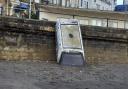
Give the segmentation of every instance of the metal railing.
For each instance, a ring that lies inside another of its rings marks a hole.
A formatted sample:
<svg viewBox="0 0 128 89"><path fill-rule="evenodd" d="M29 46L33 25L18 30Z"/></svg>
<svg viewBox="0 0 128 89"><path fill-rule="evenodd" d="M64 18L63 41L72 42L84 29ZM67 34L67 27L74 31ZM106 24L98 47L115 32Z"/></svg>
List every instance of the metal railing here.
<svg viewBox="0 0 128 89"><path fill-rule="evenodd" d="M1 8L3 9L0 8L0 15L3 16L15 17L20 18L29 19L29 13L30 13L29 9L24 9L13 7L14 8L11 7L9 8L3 8L5 9ZM40 19L38 18L39 16L39 11L35 10L31 10L31 19Z"/></svg>
<svg viewBox="0 0 128 89"><path fill-rule="evenodd" d="M3 7L0 7L0 15L2 15L3 11Z"/></svg>
<svg viewBox="0 0 128 89"><path fill-rule="evenodd" d="M103 18L95 17L90 16L92 17L87 16L89 17L85 16L78 15L72 14L73 15L69 14L59 13L47 11L40 11L40 20L43 20L56 21L57 18L71 19L69 18L78 19L79 20L81 25L85 25L96 26L105 27L109 28L107 27L115 28L128 29L128 21L126 20L113 19L105 18L101 17ZM51 17L54 13L54 17L55 15L56 17L53 18L55 19L51 18L47 17L49 18L44 18L46 17L42 18L41 17L43 17L43 16L41 16L42 15L44 14L42 13L46 13L49 14L49 17L51 13ZM58 17L56 16L58 15ZM66 16L68 17L65 17Z"/></svg>

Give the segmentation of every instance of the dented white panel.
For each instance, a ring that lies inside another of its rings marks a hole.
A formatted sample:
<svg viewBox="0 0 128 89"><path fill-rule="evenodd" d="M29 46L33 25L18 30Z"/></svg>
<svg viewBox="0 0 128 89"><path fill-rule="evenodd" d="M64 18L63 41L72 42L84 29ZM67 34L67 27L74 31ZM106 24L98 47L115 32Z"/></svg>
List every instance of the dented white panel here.
<svg viewBox="0 0 128 89"><path fill-rule="evenodd" d="M79 29L78 25L61 25L62 35L63 43L63 47L66 48L76 48L81 49L81 44L79 30L77 29Z"/></svg>
<svg viewBox="0 0 128 89"><path fill-rule="evenodd" d="M61 61L62 54L64 53L73 54L71 53L78 55L78 54L82 55L81 57L83 58L74 60L72 58L72 61L83 62L80 60L85 60L84 57L84 52L82 39L80 25L78 21L79 20L73 19L64 19L60 18L62 19L57 19L56 28L56 35L57 43L56 41L57 45L56 49L57 51L57 62L60 63ZM69 63L70 60L71 62L70 58L69 58L69 62L68 60L68 59L66 59ZM82 62L81 64L83 64Z"/></svg>

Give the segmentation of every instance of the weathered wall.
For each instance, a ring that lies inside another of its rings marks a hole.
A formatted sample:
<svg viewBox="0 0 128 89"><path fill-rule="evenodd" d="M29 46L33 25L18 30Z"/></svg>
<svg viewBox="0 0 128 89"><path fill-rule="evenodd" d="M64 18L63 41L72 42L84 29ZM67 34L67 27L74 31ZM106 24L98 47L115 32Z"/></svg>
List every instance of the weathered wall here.
<svg viewBox="0 0 128 89"><path fill-rule="evenodd" d="M15 60L28 60L26 59L33 60L55 60L55 47L54 43L55 45L54 37L50 37L36 34L29 34L10 32L12 33L8 32L1 32L0 39L0 59Z"/></svg>
<svg viewBox="0 0 128 89"><path fill-rule="evenodd" d="M88 63L95 64L117 63L128 63L128 30L124 29L125 30L121 29L106 28L92 27L88 27L84 28L82 28L83 30L82 29L83 37L85 33L86 36L83 38L89 38L87 39L83 39L85 40L84 42L85 52L87 60ZM85 29L87 30L85 31L84 29Z"/></svg>
<svg viewBox="0 0 128 89"><path fill-rule="evenodd" d="M87 58L87 63L96 64L102 64L106 63L104 64L109 63L107 64L112 63L128 63L128 53L127 44L123 43L111 42L100 41L90 40L86 40L85 43L85 51L86 49L85 53Z"/></svg>
<svg viewBox="0 0 128 89"><path fill-rule="evenodd" d="M1 18L0 23L0 59L5 60L45 60L56 61L55 41L54 24L55 26L55 24L51 22L39 21L33 21L18 19ZM82 29L82 33L84 45L85 50L86 60L88 64L92 64L121 63L128 63L128 30L118 29L106 28L96 27L82 26L81 29Z"/></svg>

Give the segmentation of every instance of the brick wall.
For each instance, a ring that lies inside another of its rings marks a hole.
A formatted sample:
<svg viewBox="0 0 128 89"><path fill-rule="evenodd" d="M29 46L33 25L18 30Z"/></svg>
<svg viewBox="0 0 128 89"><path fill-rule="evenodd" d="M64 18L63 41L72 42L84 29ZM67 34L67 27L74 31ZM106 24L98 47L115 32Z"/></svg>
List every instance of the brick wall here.
<svg viewBox="0 0 128 89"><path fill-rule="evenodd" d="M52 61L56 61L55 41L55 34L54 30L55 25L54 23L37 21L23 21L19 19L17 20L12 19L15 21L9 20L10 21L5 20L4 22L0 22L1 23L0 30L0 59L3 60L39 60L48 61L46 60ZM98 27L82 26L81 28L82 30L83 42L85 50L86 60L88 64L93 64L120 63L128 63L128 30L122 29L104 28Z"/></svg>

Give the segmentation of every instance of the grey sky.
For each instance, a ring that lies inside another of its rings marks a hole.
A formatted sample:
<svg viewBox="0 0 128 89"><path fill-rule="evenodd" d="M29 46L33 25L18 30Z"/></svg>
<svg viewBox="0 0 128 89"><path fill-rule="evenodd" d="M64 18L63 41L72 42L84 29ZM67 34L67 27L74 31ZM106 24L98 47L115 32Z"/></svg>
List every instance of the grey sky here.
<svg viewBox="0 0 128 89"><path fill-rule="evenodd" d="M117 4L120 5L118 4L123 4L123 0L117 0Z"/></svg>

